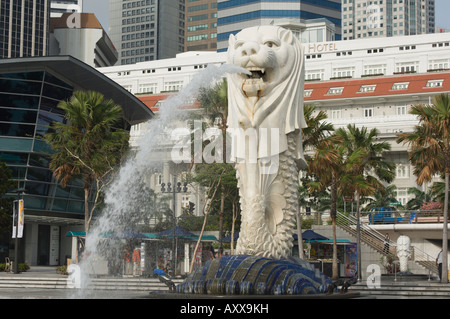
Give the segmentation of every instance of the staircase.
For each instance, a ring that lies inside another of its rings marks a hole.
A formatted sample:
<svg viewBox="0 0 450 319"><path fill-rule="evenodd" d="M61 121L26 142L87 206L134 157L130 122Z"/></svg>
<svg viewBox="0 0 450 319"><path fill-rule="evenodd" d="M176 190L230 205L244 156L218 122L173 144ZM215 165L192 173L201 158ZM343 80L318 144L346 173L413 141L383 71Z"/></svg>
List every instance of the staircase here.
<svg viewBox="0 0 450 319"><path fill-rule="evenodd" d="M361 242L367 245L379 253L383 256L391 255L394 259L398 259L396 249L396 242L390 241L389 245L389 251L385 251L384 239L383 235L368 225L361 223L360 226L360 236ZM438 274L438 270L434 258L416 247L411 246L411 259L422 267L429 271L430 274ZM340 212L337 212L336 225L351 235L355 237L357 236L357 221L355 217L351 216L346 216Z"/></svg>
<svg viewBox="0 0 450 319"><path fill-rule="evenodd" d="M58 288L62 289L67 287L67 279L62 276L56 277L32 277L10 274L12 275L4 275L0 276L0 288L27 288L50 289Z"/></svg>
<svg viewBox="0 0 450 319"><path fill-rule="evenodd" d="M168 291L169 289L165 284L160 282L158 278L92 278L87 289L102 290L123 290L146 291ZM54 277L24 276L21 274L17 275L7 274L3 274L0 278L0 288L27 288L50 289L67 289L67 276L55 275ZM173 281L176 285L184 281L181 279L174 279Z"/></svg>
<svg viewBox="0 0 450 319"><path fill-rule="evenodd" d="M358 292L363 295L368 295L380 299L400 299L404 298L437 299L450 299L450 286L447 284L442 284L438 282L428 282L424 280L419 283L417 282L405 281L397 282L389 280L385 281L382 276L380 288L369 288L365 282L360 282L350 287L348 291L354 292Z"/></svg>

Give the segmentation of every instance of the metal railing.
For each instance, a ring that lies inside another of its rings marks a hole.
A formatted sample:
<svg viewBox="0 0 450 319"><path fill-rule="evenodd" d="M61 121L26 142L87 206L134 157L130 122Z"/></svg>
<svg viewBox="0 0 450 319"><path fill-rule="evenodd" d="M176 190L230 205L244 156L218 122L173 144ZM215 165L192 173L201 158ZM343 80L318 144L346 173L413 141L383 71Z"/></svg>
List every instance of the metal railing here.
<svg viewBox="0 0 450 319"><path fill-rule="evenodd" d="M391 255L395 260L397 257L396 242L390 241L388 247L385 246L385 236L369 225L361 221L360 226L360 235L361 241L374 249L383 256ZM438 271L434 258L415 246L411 246L411 260L417 263L429 271L429 277L433 273L437 275ZM351 214L347 216L344 213L337 212L336 225L350 234L356 237L357 235L357 218Z"/></svg>
<svg viewBox="0 0 450 319"><path fill-rule="evenodd" d="M375 211L377 210L366 213L362 213L363 216L367 216L369 224L419 224L440 223L444 223L443 211L439 210L409 210L381 211Z"/></svg>

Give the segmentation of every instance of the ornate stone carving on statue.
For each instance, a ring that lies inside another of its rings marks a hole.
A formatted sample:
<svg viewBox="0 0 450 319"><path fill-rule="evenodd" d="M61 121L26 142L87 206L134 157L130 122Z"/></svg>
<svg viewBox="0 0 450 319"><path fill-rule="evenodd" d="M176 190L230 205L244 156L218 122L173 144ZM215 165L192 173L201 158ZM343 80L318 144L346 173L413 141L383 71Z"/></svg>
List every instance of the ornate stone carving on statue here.
<svg viewBox="0 0 450 319"><path fill-rule="evenodd" d="M397 255L399 259L400 265L400 272L406 272L408 271L407 262L411 255L411 245L410 238L407 236L401 235L397 240Z"/></svg>
<svg viewBox="0 0 450 319"><path fill-rule="evenodd" d="M237 254L247 254L275 258L285 258L291 255L298 202L298 170L307 166L303 154L301 129L306 127L303 111L304 71L304 49L289 29L273 26L259 26L245 29L235 35L230 36L228 52L228 63L247 69L249 74L228 74L228 97L229 101L228 120L228 129L232 139L231 159L235 162L239 184L242 223L236 250Z"/></svg>

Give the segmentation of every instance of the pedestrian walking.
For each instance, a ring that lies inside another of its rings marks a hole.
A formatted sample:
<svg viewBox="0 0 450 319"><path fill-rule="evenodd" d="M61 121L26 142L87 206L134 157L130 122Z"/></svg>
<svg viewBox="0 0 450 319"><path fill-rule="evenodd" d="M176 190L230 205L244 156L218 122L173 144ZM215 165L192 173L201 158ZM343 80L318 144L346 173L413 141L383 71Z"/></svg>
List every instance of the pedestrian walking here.
<svg viewBox="0 0 450 319"><path fill-rule="evenodd" d="M384 246L383 253L388 254L389 254L390 242L390 238L388 233L385 234L384 242Z"/></svg>
<svg viewBox="0 0 450 319"><path fill-rule="evenodd" d="M439 278L440 281L442 278L442 251L443 253L442 249L438 254L436 260L436 264L438 268Z"/></svg>
<svg viewBox="0 0 450 319"><path fill-rule="evenodd" d="M139 248L135 248L132 255L133 269L133 276L139 276L141 275L140 270L140 263L141 261L140 250Z"/></svg>

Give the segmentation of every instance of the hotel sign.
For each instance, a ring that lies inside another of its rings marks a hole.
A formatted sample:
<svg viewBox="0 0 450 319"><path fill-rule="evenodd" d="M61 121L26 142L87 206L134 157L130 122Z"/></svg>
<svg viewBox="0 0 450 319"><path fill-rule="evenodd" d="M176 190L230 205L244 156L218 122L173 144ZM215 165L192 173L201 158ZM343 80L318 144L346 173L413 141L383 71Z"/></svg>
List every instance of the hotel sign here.
<svg viewBox="0 0 450 319"><path fill-rule="evenodd" d="M322 53L338 51L336 44L336 42L326 42L322 43L313 43L305 44L307 54Z"/></svg>

